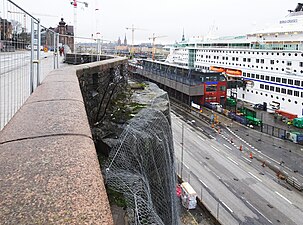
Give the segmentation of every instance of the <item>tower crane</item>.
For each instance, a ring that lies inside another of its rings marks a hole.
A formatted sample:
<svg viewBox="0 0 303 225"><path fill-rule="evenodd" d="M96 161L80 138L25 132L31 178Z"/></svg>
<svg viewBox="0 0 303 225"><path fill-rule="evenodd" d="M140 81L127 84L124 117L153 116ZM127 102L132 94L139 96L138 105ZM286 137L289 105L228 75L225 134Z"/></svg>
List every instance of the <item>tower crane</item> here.
<svg viewBox="0 0 303 225"><path fill-rule="evenodd" d="M148 39L151 40L152 38L152 59L154 62L155 58L155 40L158 38L168 37L166 36L155 36L155 33L153 33L153 36Z"/></svg>
<svg viewBox="0 0 303 225"><path fill-rule="evenodd" d="M132 23L132 27L126 27L127 30L131 30L132 32L132 45L131 52L131 56L133 56L134 50L134 31L137 30L144 30L146 29L135 28L133 24Z"/></svg>

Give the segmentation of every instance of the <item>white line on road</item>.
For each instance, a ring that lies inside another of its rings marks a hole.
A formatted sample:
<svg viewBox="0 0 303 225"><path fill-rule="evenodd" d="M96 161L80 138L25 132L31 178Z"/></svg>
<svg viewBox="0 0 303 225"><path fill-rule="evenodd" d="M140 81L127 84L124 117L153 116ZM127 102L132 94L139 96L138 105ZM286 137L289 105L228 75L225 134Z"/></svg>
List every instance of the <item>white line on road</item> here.
<svg viewBox="0 0 303 225"><path fill-rule="evenodd" d="M241 157L251 163L252 161L248 159L243 156L241 156Z"/></svg>
<svg viewBox="0 0 303 225"><path fill-rule="evenodd" d="M209 188L203 181L199 179L200 182L207 188Z"/></svg>
<svg viewBox="0 0 303 225"><path fill-rule="evenodd" d="M249 174L259 181L262 182L262 180L250 172L248 172Z"/></svg>
<svg viewBox="0 0 303 225"><path fill-rule="evenodd" d="M249 202L246 200L247 203L261 215L269 222L272 224L272 221L271 221L265 216L255 207Z"/></svg>
<svg viewBox="0 0 303 225"><path fill-rule="evenodd" d="M184 165L188 170L189 168L185 163Z"/></svg>
<svg viewBox="0 0 303 225"><path fill-rule="evenodd" d="M231 158L229 157L227 157L228 159L234 163L234 164L239 165L238 163Z"/></svg>
<svg viewBox="0 0 303 225"><path fill-rule="evenodd" d="M265 156L278 164L279 164L281 163L272 158L261 152L259 153Z"/></svg>
<svg viewBox="0 0 303 225"><path fill-rule="evenodd" d="M192 153L188 151L187 153L192 156L193 156L193 153Z"/></svg>
<svg viewBox="0 0 303 225"><path fill-rule="evenodd" d="M231 150L232 150L230 147L225 144L223 144L225 147Z"/></svg>
<svg viewBox="0 0 303 225"><path fill-rule="evenodd" d="M207 140L205 139L200 136L198 136L200 140L201 139L203 141Z"/></svg>
<svg viewBox="0 0 303 225"><path fill-rule="evenodd" d="M204 168L208 171L210 172L211 170L205 165L204 164Z"/></svg>
<svg viewBox="0 0 303 225"><path fill-rule="evenodd" d="M292 204L292 202L290 201L285 197L278 192L276 191L274 192L278 195L290 204Z"/></svg>
<svg viewBox="0 0 303 225"><path fill-rule="evenodd" d="M220 180L221 180L221 177L216 174L216 173L212 171L215 176Z"/></svg>
<svg viewBox="0 0 303 225"><path fill-rule="evenodd" d="M230 207L228 207L222 200L221 202L232 214L233 212Z"/></svg>
<svg viewBox="0 0 303 225"><path fill-rule="evenodd" d="M221 151L212 145L210 146L218 152L219 152Z"/></svg>

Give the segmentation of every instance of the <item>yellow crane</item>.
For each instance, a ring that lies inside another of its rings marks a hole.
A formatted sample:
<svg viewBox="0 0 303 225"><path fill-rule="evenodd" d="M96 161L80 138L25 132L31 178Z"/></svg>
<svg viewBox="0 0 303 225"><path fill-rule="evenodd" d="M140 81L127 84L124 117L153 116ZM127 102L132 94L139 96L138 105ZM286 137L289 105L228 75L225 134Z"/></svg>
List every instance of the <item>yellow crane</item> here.
<svg viewBox="0 0 303 225"><path fill-rule="evenodd" d="M168 37L166 36L155 36L155 33L153 33L153 36L148 39L151 40L152 38L152 59L154 62L155 58L155 40L158 38Z"/></svg>
<svg viewBox="0 0 303 225"><path fill-rule="evenodd" d="M133 23L132 26L133 27L126 27L127 30L131 30L132 32L132 43L131 52L131 56L133 56L134 50L134 34L135 30L146 30L144 29L134 27Z"/></svg>

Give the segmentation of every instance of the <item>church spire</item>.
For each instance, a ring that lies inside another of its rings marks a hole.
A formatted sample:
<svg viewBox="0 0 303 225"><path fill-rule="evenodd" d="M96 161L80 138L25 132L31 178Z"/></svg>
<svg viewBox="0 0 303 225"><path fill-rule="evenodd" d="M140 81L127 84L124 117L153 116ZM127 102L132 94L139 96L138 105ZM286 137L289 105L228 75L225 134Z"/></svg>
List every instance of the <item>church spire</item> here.
<svg viewBox="0 0 303 225"><path fill-rule="evenodd" d="M126 35L125 33L124 44L124 46L127 46L127 42Z"/></svg>
<svg viewBox="0 0 303 225"><path fill-rule="evenodd" d="M182 41L185 41L184 28L183 29Z"/></svg>

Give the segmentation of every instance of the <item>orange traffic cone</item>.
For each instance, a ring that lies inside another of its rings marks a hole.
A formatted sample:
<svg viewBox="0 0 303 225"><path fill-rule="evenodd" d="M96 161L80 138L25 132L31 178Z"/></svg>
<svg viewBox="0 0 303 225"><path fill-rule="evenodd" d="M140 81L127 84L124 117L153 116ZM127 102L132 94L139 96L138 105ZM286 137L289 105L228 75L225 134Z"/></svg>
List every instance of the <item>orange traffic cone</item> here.
<svg viewBox="0 0 303 225"><path fill-rule="evenodd" d="M249 156L252 160L253 158L253 156L251 151Z"/></svg>
<svg viewBox="0 0 303 225"><path fill-rule="evenodd" d="M239 148L240 151L242 151L242 145L240 145Z"/></svg>

